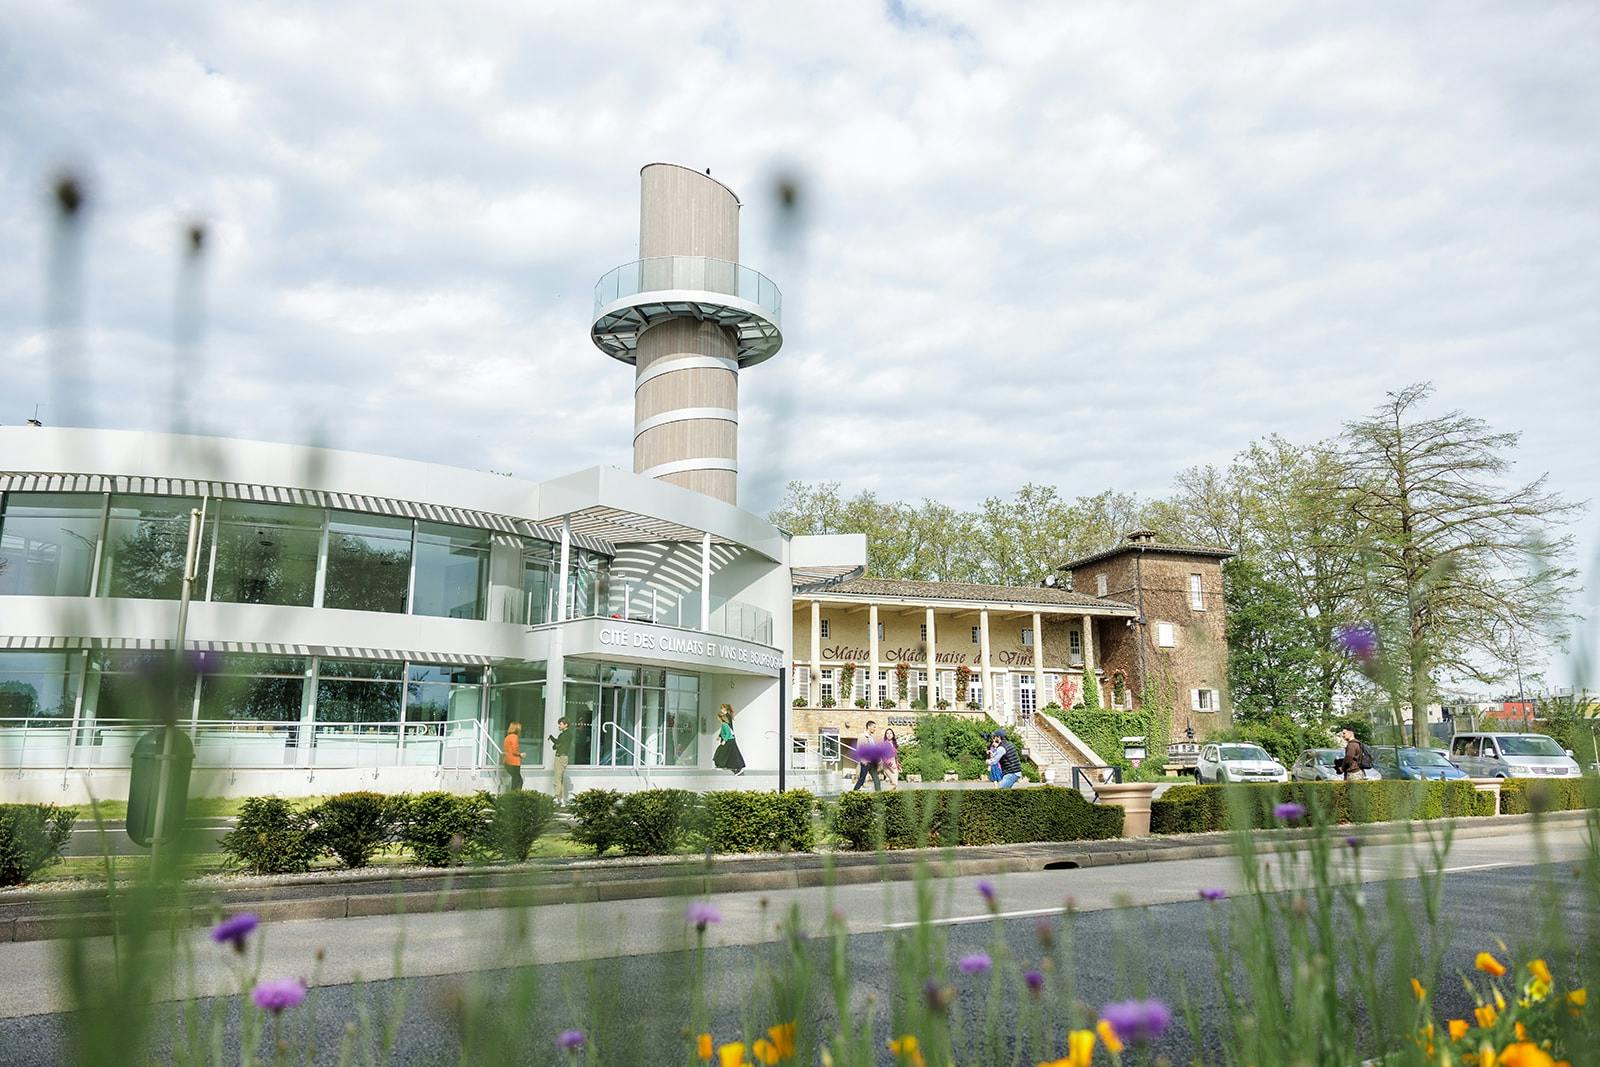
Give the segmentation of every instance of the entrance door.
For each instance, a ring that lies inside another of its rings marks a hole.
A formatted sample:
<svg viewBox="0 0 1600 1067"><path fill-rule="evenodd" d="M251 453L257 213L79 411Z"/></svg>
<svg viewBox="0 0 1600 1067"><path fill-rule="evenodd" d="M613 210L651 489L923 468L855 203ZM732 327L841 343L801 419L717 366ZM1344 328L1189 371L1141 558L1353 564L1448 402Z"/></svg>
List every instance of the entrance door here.
<svg viewBox="0 0 1600 1067"><path fill-rule="evenodd" d="M1017 675L1018 685L1018 712L1020 720L1025 722L1030 720L1037 706L1034 675Z"/></svg>
<svg viewBox="0 0 1600 1067"><path fill-rule="evenodd" d="M636 762L636 739L639 735L639 690L632 686L607 686L602 689L603 698L598 729L599 757L597 762L601 766L633 766Z"/></svg>

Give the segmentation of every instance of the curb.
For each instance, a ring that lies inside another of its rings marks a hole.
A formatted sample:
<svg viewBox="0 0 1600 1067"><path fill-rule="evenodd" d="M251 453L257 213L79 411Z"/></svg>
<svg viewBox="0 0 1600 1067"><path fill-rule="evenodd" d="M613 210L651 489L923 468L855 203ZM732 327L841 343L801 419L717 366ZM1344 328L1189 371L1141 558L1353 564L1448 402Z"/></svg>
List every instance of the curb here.
<svg viewBox="0 0 1600 1067"><path fill-rule="evenodd" d="M330 878L309 876L240 887L192 887L195 903L161 912L162 918L191 925L210 924L220 912L250 910L265 920L334 919L754 891L909 881L931 865L950 876L972 876L1228 857L1237 851L1228 831L1143 838L900 850L891 853L779 854L566 861L488 870L455 870L404 875L377 872ZM112 915L101 908L102 889L0 897L0 943L57 939L70 933L91 935L113 933ZM1457 839L1492 837L1541 824L1559 828L1584 825L1588 812L1572 811L1542 815L1491 816L1372 824L1349 828L1365 843L1376 844L1411 836L1417 827L1450 828ZM1297 851L1314 830L1259 831L1261 852Z"/></svg>

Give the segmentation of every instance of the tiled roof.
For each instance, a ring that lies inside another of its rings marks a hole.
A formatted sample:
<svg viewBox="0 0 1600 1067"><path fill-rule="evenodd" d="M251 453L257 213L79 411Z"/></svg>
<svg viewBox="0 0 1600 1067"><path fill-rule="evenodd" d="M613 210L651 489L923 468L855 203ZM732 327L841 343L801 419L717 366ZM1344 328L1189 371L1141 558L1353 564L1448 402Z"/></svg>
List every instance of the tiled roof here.
<svg viewBox="0 0 1600 1067"><path fill-rule="evenodd" d="M1230 549L1207 546L1153 542L1135 543L1125 542L1116 546L1061 565L1057 570L1070 571L1097 562L1141 549L1146 553L1180 555L1207 556L1222 559L1232 557L1235 553Z"/></svg>
<svg viewBox="0 0 1600 1067"><path fill-rule="evenodd" d="M802 591L816 593L937 600L956 600L1049 605L1116 608L1130 610L1129 605L1063 589L1038 586L1010 586L967 583L880 579L863 577L828 586Z"/></svg>

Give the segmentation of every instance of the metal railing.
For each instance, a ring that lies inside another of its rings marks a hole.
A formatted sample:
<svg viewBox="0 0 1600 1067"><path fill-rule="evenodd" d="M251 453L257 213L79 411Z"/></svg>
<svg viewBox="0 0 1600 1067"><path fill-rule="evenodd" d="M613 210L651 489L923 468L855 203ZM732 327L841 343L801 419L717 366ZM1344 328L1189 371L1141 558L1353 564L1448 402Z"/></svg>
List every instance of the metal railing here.
<svg viewBox="0 0 1600 1067"><path fill-rule="evenodd" d="M596 284L594 292L594 311L597 315L603 307L623 298L651 292L682 290L706 292L732 296L760 308L775 325L781 321L782 295L777 285L758 271L731 261L699 256L666 256L648 258L621 265L603 275Z"/></svg>
<svg viewBox="0 0 1600 1067"><path fill-rule="evenodd" d="M1072 771L1072 789L1085 794L1090 800L1099 800L1095 784L1121 783L1123 779L1121 767L1107 765L1092 765L1090 766L1073 766ZM1110 772L1109 776L1103 773Z"/></svg>
<svg viewBox="0 0 1600 1067"><path fill-rule="evenodd" d="M499 748L478 719L424 722L355 722L239 720L193 720L179 724L194 744L194 767L208 770L368 768L407 766L478 770L499 764ZM155 725L143 720L102 719L81 721L75 726L68 720L0 719L0 769L20 771L32 769L88 770L130 767L134 744Z"/></svg>
<svg viewBox="0 0 1600 1067"><path fill-rule="evenodd" d="M567 621L588 618L609 618L685 629L731 637L769 646L773 645L774 613L749 603L721 596L709 597L709 618L701 619L701 599L697 590L681 591L612 580L610 593L602 602L569 604L566 616ZM559 612L552 595L544 618L554 623Z"/></svg>

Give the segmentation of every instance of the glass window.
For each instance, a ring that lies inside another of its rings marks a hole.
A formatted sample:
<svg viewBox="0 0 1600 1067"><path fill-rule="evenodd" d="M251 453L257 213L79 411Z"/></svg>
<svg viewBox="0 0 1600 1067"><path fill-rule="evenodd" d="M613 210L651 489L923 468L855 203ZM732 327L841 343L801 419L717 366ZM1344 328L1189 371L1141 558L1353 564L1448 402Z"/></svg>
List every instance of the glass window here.
<svg viewBox="0 0 1600 1067"><path fill-rule="evenodd" d="M173 497L111 496L99 589L103 596L156 599L177 599L180 594L191 510L200 506L199 499ZM209 558L210 530L203 530L198 559Z"/></svg>
<svg viewBox="0 0 1600 1067"><path fill-rule="evenodd" d="M330 516L324 607L402 613L407 609L412 533L411 520L333 511Z"/></svg>
<svg viewBox="0 0 1600 1067"><path fill-rule="evenodd" d="M597 724L597 715L600 704L600 687L595 683L574 681L569 677L564 688L564 713L572 730L573 746L571 765L588 765L594 761L592 741Z"/></svg>
<svg viewBox="0 0 1600 1067"><path fill-rule="evenodd" d="M543 541L525 539L522 557L522 621L531 625L547 622L554 618L558 563L558 547Z"/></svg>
<svg viewBox="0 0 1600 1067"><path fill-rule="evenodd" d="M1108 588L1108 578L1106 574L1102 573L1096 575L1096 596L1103 597L1107 596Z"/></svg>
<svg viewBox="0 0 1600 1067"><path fill-rule="evenodd" d="M1532 734L1513 736L1504 736L1498 739L1502 753L1506 756L1565 756L1565 750L1548 736Z"/></svg>
<svg viewBox="0 0 1600 1067"><path fill-rule="evenodd" d="M214 720L297 721L301 718L308 663L304 657L280 657L240 654L215 657L201 681L199 718L203 721Z"/></svg>
<svg viewBox="0 0 1600 1067"><path fill-rule="evenodd" d="M833 701L835 697L834 672L833 668L823 668L820 672L820 700L824 702Z"/></svg>
<svg viewBox="0 0 1600 1067"><path fill-rule="evenodd" d="M1189 589L1191 608L1197 611L1205 610L1203 579L1201 574L1189 574Z"/></svg>
<svg viewBox="0 0 1600 1067"><path fill-rule="evenodd" d="M158 717L162 705L173 700L173 657L169 651L103 651L91 655L85 686L84 705L85 717L125 720L150 720ZM176 719L186 721L192 716L193 680L183 683L177 697Z"/></svg>
<svg viewBox="0 0 1600 1067"><path fill-rule="evenodd" d="M830 620L822 617L819 621L819 636L823 639L830 639Z"/></svg>
<svg viewBox="0 0 1600 1067"><path fill-rule="evenodd" d="M484 619L485 615L490 539L488 531L420 522L417 526L415 593L412 610L414 614L463 619Z"/></svg>
<svg viewBox="0 0 1600 1067"><path fill-rule="evenodd" d="M698 746L701 729L699 705L699 676L669 673L666 680L664 743L661 747L663 762L668 765L694 766L698 761Z"/></svg>
<svg viewBox="0 0 1600 1067"><path fill-rule="evenodd" d="M316 711L317 723L353 723L398 722L400 718L403 670L400 662L333 660L324 659L319 663Z"/></svg>
<svg viewBox="0 0 1600 1067"><path fill-rule="evenodd" d="M1068 630L1069 642L1069 653L1072 657L1081 658L1082 654L1082 635L1080 630L1076 629Z"/></svg>
<svg viewBox="0 0 1600 1067"><path fill-rule="evenodd" d="M406 704L406 722L436 722L478 719L481 702L482 668L417 664L407 665Z"/></svg>
<svg viewBox="0 0 1600 1067"><path fill-rule="evenodd" d="M241 501L225 501L219 506L211 600L227 602L299 606L312 606L324 512L318 509Z"/></svg>
<svg viewBox="0 0 1600 1067"><path fill-rule="evenodd" d="M95 551L100 537L101 517L105 499L101 494L49 494L7 493L0 519L0 595L86 596L90 591Z"/></svg>
<svg viewBox="0 0 1600 1067"><path fill-rule="evenodd" d="M1031 647L1033 644L1033 632L1031 628L1021 628L1021 644L1025 647Z"/></svg>
<svg viewBox="0 0 1600 1067"><path fill-rule="evenodd" d="M569 617L575 618L592 616L601 612L606 604L609 593L609 573L610 559L604 555L575 547L570 550L568 584L569 606Z"/></svg>
<svg viewBox="0 0 1600 1067"><path fill-rule="evenodd" d="M973 626L971 629L971 644L981 644L981 626Z"/></svg>
<svg viewBox="0 0 1600 1067"><path fill-rule="evenodd" d="M77 692L75 675L81 654L74 652L28 652L0 651L0 721L11 719L69 720L73 715Z"/></svg>

